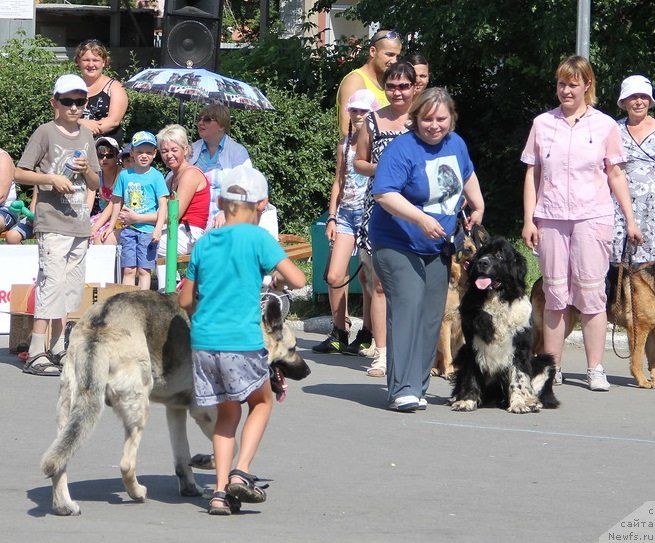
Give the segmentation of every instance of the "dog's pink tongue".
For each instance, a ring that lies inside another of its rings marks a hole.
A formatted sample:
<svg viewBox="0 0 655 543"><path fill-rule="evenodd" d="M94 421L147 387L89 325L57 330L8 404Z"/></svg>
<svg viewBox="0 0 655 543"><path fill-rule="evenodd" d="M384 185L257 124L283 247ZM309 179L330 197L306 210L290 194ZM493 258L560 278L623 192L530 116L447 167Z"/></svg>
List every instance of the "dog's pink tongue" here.
<svg viewBox="0 0 655 543"><path fill-rule="evenodd" d="M481 277L477 279L476 279L475 283L476 287L480 290L485 290L491 287L492 283L491 279L487 277Z"/></svg>

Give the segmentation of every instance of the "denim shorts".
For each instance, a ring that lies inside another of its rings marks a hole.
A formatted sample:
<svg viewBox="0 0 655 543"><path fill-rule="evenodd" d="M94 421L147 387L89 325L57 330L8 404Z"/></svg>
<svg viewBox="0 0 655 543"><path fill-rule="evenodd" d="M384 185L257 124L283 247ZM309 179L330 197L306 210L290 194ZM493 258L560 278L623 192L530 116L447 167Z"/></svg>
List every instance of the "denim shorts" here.
<svg viewBox="0 0 655 543"><path fill-rule="evenodd" d="M346 209L339 207L337 214L337 223L336 230L338 234L350 235L356 237L357 234L362 221L363 213L363 208L355 209Z"/></svg>
<svg viewBox="0 0 655 543"><path fill-rule="evenodd" d="M138 268L151 270L155 268L158 244L152 240L152 234L139 231L133 228L125 228L121 230L120 240L121 250L121 267L126 268Z"/></svg>

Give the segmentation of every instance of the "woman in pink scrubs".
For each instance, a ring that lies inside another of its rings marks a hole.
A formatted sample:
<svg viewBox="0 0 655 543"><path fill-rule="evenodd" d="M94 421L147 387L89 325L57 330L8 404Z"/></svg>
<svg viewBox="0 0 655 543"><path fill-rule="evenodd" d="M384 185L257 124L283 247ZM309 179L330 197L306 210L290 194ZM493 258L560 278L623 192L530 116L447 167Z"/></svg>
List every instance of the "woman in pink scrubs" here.
<svg viewBox="0 0 655 543"><path fill-rule="evenodd" d="M622 168L625 159L618 128L614 120L593 107L596 101L594 73L587 59L579 56L571 56L560 63L556 72L557 96L561 106L535 117L521 160L527 165L524 187L524 224L522 236L527 246L537 251L544 280L545 307L544 314L544 350L554 355L557 369L555 383L562 384L561 359L570 306L576 307L580 314L587 365L587 382L591 390L608 391L610 386L601 363L604 351L607 324L605 284L613 238L614 210L611 194L613 193L625 217L627 236L632 243L642 243L642 236L633 216L628 186Z"/></svg>

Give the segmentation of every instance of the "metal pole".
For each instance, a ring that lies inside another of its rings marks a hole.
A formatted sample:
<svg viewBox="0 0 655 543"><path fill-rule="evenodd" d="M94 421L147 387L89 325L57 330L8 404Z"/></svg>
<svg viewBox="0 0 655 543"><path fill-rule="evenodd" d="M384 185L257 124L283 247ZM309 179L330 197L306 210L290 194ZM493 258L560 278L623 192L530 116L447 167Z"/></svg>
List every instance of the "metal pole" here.
<svg viewBox="0 0 655 543"><path fill-rule="evenodd" d="M576 45L576 54L589 59L590 51L590 12L591 0L578 0L577 32Z"/></svg>
<svg viewBox="0 0 655 543"><path fill-rule="evenodd" d="M168 203L167 234L165 288L165 292L170 293L175 292L176 288L177 264L177 257L179 214L179 201L175 192L170 194Z"/></svg>

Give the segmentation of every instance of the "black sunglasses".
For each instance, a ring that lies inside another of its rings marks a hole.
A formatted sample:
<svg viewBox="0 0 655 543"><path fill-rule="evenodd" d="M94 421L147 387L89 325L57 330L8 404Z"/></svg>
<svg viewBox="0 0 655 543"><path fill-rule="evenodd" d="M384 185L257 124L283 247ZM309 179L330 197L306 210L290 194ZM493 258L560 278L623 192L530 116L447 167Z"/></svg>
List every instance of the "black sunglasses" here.
<svg viewBox="0 0 655 543"><path fill-rule="evenodd" d="M99 159L112 159L116 157L116 153L97 153L98 160Z"/></svg>
<svg viewBox="0 0 655 543"><path fill-rule="evenodd" d="M71 107L74 105L77 107L81 107L85 105L87 102L87 98L79 98L75 99L71 98L59 98L57 99L63 106L67 107Z"/></svg>
<svg viewBox="0 0 655 543"><path fill-rule="evenodd" d="M216 120L216 119L213 118L209 116L201 116L200 118L199 116L198 122L202 122L206 124Z"/></svg>
<svg viewBox="0 0 655 543"><path fill-rule="evenodd" d="M400 34L394 31L390 31L385 34L374 39L370 42L369 47L373 46L374 44L383 39L387 39L391 40L396 39L400 40Z"/></svg>
<svg viewBox="0 0 655 543"><path fill-rule="evenodd" d="M414 84L410 83L401 83L397 84L391 83L385 83L385 90L393 91L397 90L402 91L406 91L412 88Z"/></svg>

